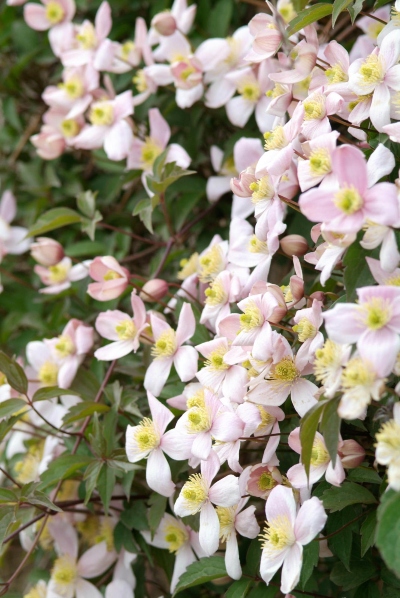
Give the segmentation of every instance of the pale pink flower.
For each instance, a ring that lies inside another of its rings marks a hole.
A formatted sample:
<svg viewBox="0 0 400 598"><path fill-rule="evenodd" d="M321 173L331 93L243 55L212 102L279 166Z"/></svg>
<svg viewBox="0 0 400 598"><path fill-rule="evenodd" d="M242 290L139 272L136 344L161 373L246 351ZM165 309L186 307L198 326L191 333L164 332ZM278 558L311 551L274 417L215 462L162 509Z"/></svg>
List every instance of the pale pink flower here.
<svg viewBox="0 0 400 598"><path fill-rule="evenodd" d="M152 352L154 359L148 368L146 372L144 383L144 387L155 395L159 395L168 378L172 365L174 365L180 379L184 382L191 380L196 375L198 355L194 347L181 345L192 337L195 331L196 322L190 304L184 303L181 310L176 331L171 328L168 323L163 320L152 313L150 316L152 332L155 342Z"/></svg>
<svg viewBox="0 0 400 598"><path fill-rule="evenodd" d="M383 225L387 225L399 218L399 210L396 186L390 183L379 183L368 189L368 172L364 156L361 151L354 147L345 145L337 148L332 158L332 168L338 180L337 190L331 189L313 189L301 195L299 201L302 212L313 222L323 222L325 230L343 233L356 233L363 225L368 219ZM385 200L383 205L381 200L383 193Z"/></svg>
<svg viewBox="0 0 400 598"><path fill-rule="evenodd" d="M29 3L24 6L24 17L27 24L33 29L41 31L60 26L71 21L74 17L76 8L74 0L41 0L43 4Z"/></svg>
<svg viewBox="0 0 400 598"><path fill-rule="evenodd" d="M72 147L76 137L79 133L84 125L84 118L80 115L73 118L69 118L67 109L58 107L56 108L51 108L43 115L43 124L39 133L31 137L30 140L37 150L37 154L42 158L46 160L51 160L60 156L68 147Z"/></svg>
<svg viewBox="0 0 400 598"><path fill-rule="evenodd" d="M332 172L332 157L336 149L336 145L339 134L336 130L332 132L317 136L302 146L304 152L308 159L306 160L299 160L297 173L301 191L303 192L317 185L327 177L331 180L329 176Z"/></svg>
<svg viewBox="0 0 400 598"><path fill-rule="evenodd" d="M64 256L64 250L61 244L52 238L38 237L35 242L31 244L30 249L31 256L41 265L47 267L55 265L61 261ZM0 208L0 214L1 212L1 206Z"/></svg>
<svg viewBox="0 0 400 598"><path fill-rule="evenodd" d="M114 342L99 349L95 352L95 357L99 360L111 361L122 357L132 352L136 352L139 347L139 341L141 333L150 325L146 321L146 309L142 300L136 294L134 290L131 295L131 304L133 313L132 317L118 310L108 310L97 317L95 325L96 329L101 336Z"/></svg>
<svg viewBox="0 0 400 598"><path fill-rule="evenodd" d="M380 376L386 376L392 371L400 345L400 288L392 286L367 286L357 290L359 304L338 304L331 310L324 313L325 326L329 337L335 342L352 344L357 342L357 347L362 358L374 364L374 368Z"/></svg>
<svg viewBox="0 0 400 598"><path fill-rule="evenodd" d="M17 206L15 197L9 189L3 192L0 201L0 261L6 254L19 255L28 250L32 243L31 239L27 238L28 230L25 228L17 226L10 226L16 215L16 210Z"/></svg>
<svg viewBox="0 0 400 598"><path fill-rule="evenodd" d="M200 324L206 324L212 329L218 331L220 321L230 314L230 303L233 303L240 299L242 292L242 283L238 276L228 270L224 270L218 274L216 278L211 282L209 287L205 289L205 305L201 315Z"/></svg>
<svg viewBox="0 0 400 598"><path fill-rule="evenodd" d="M313 360L315 352L324 342L323 334L319 330L323 323L322 310L322 302L314 299L311 307L309 308L298 310L294 318L295 325L293 329L298 335L298 340L302 343L297 353L297 363L299 367L304 366L308 363Z"/></svg>
<svg viewBox="0 0 400 598"><path fill-rule="evenodd" d="M133 139L132 129L125 118L133 113L132 93L130 90L116 96L113 100L104 100L93 102L90 109L89 118L92 124L85 126L79 134L74 139L73 146L82 149L95 149L104 146L104 149L109 159L119 161L127 156Z"/></svg>
<svg viewBox="0 0 400 598"><path fill-rule="evenodd" d="M154 45L160 41L160 36L167 36L171 35L177 30L184 34L187 34L191 28L196 15L197 7L194 3L188 7L187 0L174 0L171 9L156 14L151 23L151 28L149 32L149 41L151 45Z"/></svg>
<svg viewBox="0 0 400 598"><path fill-rule="evenodd" d="M50 347L55 358L59 363L59 367L57 380L59 388L69 388L74 380L78 369L93 345L93 328L74 318L66 326L58 338L44 340Z"/></svg>
<svg viewBox="0 0 400 598"><path fill-rule="evenodd" d="M280 472L276 466L263 463L259 463L250 467L246 490L252 496L258 497L266 500L274 487L283 482L283 478Z"/></svg>
<svg viewBox="0 0 400 598"><path fill-rule="evenodd" d="M264 13L260 13L254 16L249 23L249 29L251 34L254 38L252 48L244 59L250 62L260 62L275 55L281 43L282 37L274 17Z"/></svg>
<svg viewBox="0 0 400 598"><path fill-rule="evenodd" d="M237 407L237 413L246 425L244 432L245 437L252 435L255 437L262 436L268 437L262 458L262 463L272 464L272 460L278 447L280 440L280 431L279 422L284 420L285 416L284 412L278 407L269 406L267 407L247 401Z"/></svg>
<svg viewBox="0 0 400 598"><path fill-rule="evenodd" d="M93 298L99 301L108 301L117 298L124 292L128 285L130 274L128 270L120 265L114 257L110 256L104 256L102 257L96 257L91 263L89 269L89 274L96 282L88 285L87 293Z"/></svg>
<svg viewBox="0 0 400 598"><path fill-rule="evenodd" d="M278 73L271 73L270 78L273 81L280 84L292 84L300 82L307 78L312 71L316 63L318 48L318 41L316 32L313 26L309 26L304 29L306 35L306 39L301 41L293 47L293 52L289 55L294 57L290 70L284 70Z"/></svg>
<svg viewBox="0 0 400 598"><path fill-rule="evenodd" d="M366 257L366 260L370 269L371 273L375 280L379 285L400 286L400 268L396 268L391 271L387 271L382 268L379 260L374 259L370 257Z"/></svg>
<svg viewBox="0 0 400 598"><path fill-rule="evenodd" d="M91 64L85 66L73 67L65 69L62 76L63 82L56 86L50 86L46 88L42 95L43 100L51 107L58 108L66 112L65 119L73 119L84 113L92 101L92 93L99 87L99 73L95 70Z"/></svg>
<svg viewBox="0 0 400 598"><path fill-rule="evenodd" d="M303 546L311 542L323 528L327 519L321 500L316 497L306 500L296 515L296 504L291 488L280 485L274 488L269 496L265 506L267 523L263 536L264 540L260 568L261 577L268 584L279 568L283 565L281 580L281 593L291 592L296 586L300 578L303 556ZM274 543L270 540L274 537Z"/></svg>
<svg viewBox="0 0 400 598"><path fill-rule="evenodd" d="M356 352L343 369L340 382L342 395L338 407L338 415L343 419L365 419L367 413L367 409L372 400L379 401L384 388L385 379L380 374L374 362L362 358Z"/></svg>
<svg viewBox="0 0 400 598"><path fill-rule="evenodd" d="M45 294L57 294L70 287L72 282L78 281L88 276L89 272L90 261L86 261L72 266L72 260L68 257L64 257L60 262L47 268L40 265L34 265L34 271L40 278L43 284L45 284L47 288L40 289L39 292Z"/></svg>
<svg viewBox="0 0 400 598"><path fill-rule="evenodd" d="M301 104L303 111L303 122L301 126L301 131L307 139L312 139L331 131L331 126L329 116L339 112L344 102L343 98L338 93L334 92L325 95L318 90L308 96Z"/></svg>
<svg viewBox="0 0 400 598"><path fill-rule="evenodd" d="M321 231L321 225L315 225L314 229L318 231L313 240L316 241L321 233L325 241L316 247L315 251L308 253L304 256L304 260L308 263L315 265L315 269L321 271L320 281L323 286L330 277L333 270L340 261L347 248L356 241L356 233L351 233L343 234L326 231Z"/></svg>
<svg viewBox="0 0 400 598"><path fill-rule="evenodd" d="M172 481L170 467L163 451L169 454L168 448L169 444L164 439L169 437L164 433L168 425L174 419L174 415L159 401L148 391L147 395L152 419L145 418L136 426L127 426L126 437L126 451L128 459L132 464L145 458L147 459L146 468L146 482L150 488L161 495L169 497L174 493L175 485Z"/></svg>
<svg viewBox="0 0 400 598"><path fill-rule="evenodd" d="M219 521L217 512L213 505L221 507L232 507L238 503L241 496L239 487L238 478L232 475L227 475L212 485L212 481L220 469L219 459L215 453L211 452L209 460L201 462L201 473L192 475L184 485L174 506L174 511L178 516L183 517L200 512L199 543L207 556L214 554L218 548L219 542Z"/></svg>
<svg viewBox="0 0 400 598"><path fill-rule="evenodd" d="M300 463L291 467L286 474L293 487L300 488L311 486L316 482L324 475L327 482L335 486L339 486L345 478L345 473L339 455L336 455L336 462L334 468L323 437L319 432L316 432L313 443L310 465L309 476L307 477L304 465ZM301 455L302 449L300 441L300 428L295 428L288 437L288 442L291 449Z"/></svg>

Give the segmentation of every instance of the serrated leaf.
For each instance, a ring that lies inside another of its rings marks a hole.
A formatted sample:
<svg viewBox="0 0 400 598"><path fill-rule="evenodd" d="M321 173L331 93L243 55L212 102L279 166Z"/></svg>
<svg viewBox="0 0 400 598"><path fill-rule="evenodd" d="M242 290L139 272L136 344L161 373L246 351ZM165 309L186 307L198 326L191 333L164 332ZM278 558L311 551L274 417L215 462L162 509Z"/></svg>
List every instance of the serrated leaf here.
<svg viewBox="0 0 400 598"><path fill-rule="evenodd" d="M89 465L93 461L93 457L89 457L84 455L62 455L50 463L48 469L41 474L41 482L39 486L42 491L45 488L49 485L62 479L67 479L81 469Z"/></svg>
<svg viewBox="0 0 400 598"><path fill-rule="evenodd" d="M334 28L337 19L341 12L342 12L348 8L349 6L355 0L335 0L334 5L333 3L332 20L332 28Z"/></svg>
<svg viewBox="0 0 400 598"><path fill-rule="evenodd" d="M373 469L365 467L358 467L349 471L347 479L354 482L363 483L380 484L382 483L382 479L377 472Z"/></svg>
<svg viewBox="0 0 400 598"><path fill-rule="evenodd" d="M109 411L110 407L106 405L99 403L86 401L77 404L70 408L68 412L63 419L64 424L66 425L95 414L96 413L105 413Z"/></svg>
<svg viewBox="0 0 400 598"><path fill-rule="evenodd" d="M354 4L347 9L350 15L352 24L354 24L354 22L356 18L361 11L363 7L363 0L356 0ZM375 7L374 6L374 11L375 9L379 7Z"/></svg>
<svg viewBox="0 0 400 598"><path fill-rule="evenodd" d="M152 493L150 496L148 501L149 507L147 514L148 523L153 537L158 527L165 512L167 503L167 498L156 493Z"/></svg>
<svg viewBox="0 0 400 598"><path fill-rule="evenodd" d="M377 515L376 544L385 563L390 570L400 577L400 493L390 490L381 497L381 503L378 508Z"/></svg>
<svg viewBox="0 0 400 598"><path fill-rule="evenodd" d="M75 224L81 222L82 216L77 212L69 208L55 208L40 216L40 217L34 225L29 229L28 237L41 235L45 233L71 224Z"/></svg>
<svg viewBox="0 0 400 598"><path fill-rule="evenodd" d="M319 402L306 413L303 417L300 424L300 439L302 451L301 457L307 476L309 475L312 448L320 417L328 401L324 400Z"/></svg>
<svg viewBox="0 0 400 598"><path fill-rule="evenodd" d="M22 367L14 360L8 357L4 352L0 351L0 371L6 376L8 384L15 390L22 394L26 394L28 387L28 381L24 371Z"/></svg>
<svg viewBox="0 0 400 598"><path fill-rule="evenodd" d="M223 557L215 556L203 558L196 562L192 563L180 577L173 596L177 595L181 591L194 586L200 585L227 575L224 559Z"/></svg>
<svg viewBox="0 0 400 598"><path fill-rule="evenodd" d="M13 507L2 507L0 514L0 547L2 546L5 536L6 538L7 531L9 527L15 520L15 513Z"/></svg>
<svg viewBox="0 0 400 598"><path fill-rule="evenodd" d="M97 481L97 489L101 498L104 510L106 515L108 514L109 507L115 484L116 479L115 470L109 466L107 461L107 466L103 467L99 473Z"/></svg>
<svg viewBox="0 0 400 598"><path fill-rule="evenodd" d="M245 598L250 590L253 584L253 580L243 579L234 582L229 588L225 594L225 598Z"/></svg>
<svg viewBox="0 0 400 598"><path fill-rule="evenodd" d="M319 3L299 12L295 18L290 21L288 28L286 31L289 36L290 36L299 31L305 27L331 14L333 10L333 5L325 3Z"/></svg>
<svg viewBox="0 0 400 598"><path fill-rule="evenodd" d="M363 557L369 548L374 545L375 539L375 534L377 519L377 511L375 510L368 514L360 529L361 539L361 556Z"/></svg>
<svg viewBox="0 0 400 598"><path fill-rule="evenodd" d="M40 401L47 400L65 395L80 396L78 393L69 389L68 390L59 388L60 387L52 386L50 387L46 387L38 389L33 396L32 401L35 402Z"/></svg>
<svg viewBox="0 0 400 598"><path fill-rule="evenodd" d="M28 406L26 401L22 399L9 399L0 403L0 418L8 417L18 412L22 409Z"/></svg>
<svg viewBox="0 0 400 598"><path fill-rule="evenodd" d="M341 421L337 412L338 405L338 401L334 400L330 400L326 405L322 415L320 427L320 431L322 434L332 462L332 466L335 467L336 462L340 428Z"/></svg>
<svg viewBox="0 0 400 598"><path fill-rule="evenodd" d="M100 472L105 462L97 460L88 465L82 480L85 482L85 497L84 504L86 505L89 501L94 490L95 489Z"/></svg>
<svg viewBox="0 0 400 598"><path fill-rule="evenodd" d="M352 561L351 568L351 572L347 571L347 570L342 563L336 563L333 567L330 578L336 585L341 586L343 591L346 591L357 587L370 579L376 575L376 568L371 562L366 560L364 561L359 560L357 561Z"/></svg>
<svg viewBox="0 0 400 598"><path fill-rule="evenodd" d="M147 520L147 510L145 502L141 500L135 500L130 507L123 512L120 517L123 524L129 529L134 529L138 531L144 531L149 530L149 526Z"/></svg>
<svg viewBox="0 0 400 598"><path fill-rule="evenodd" d="M374 496L369 490L358 484L346 481L339 487L332 487L324 492L322 496L324 507L332 512L338 511L349 505L361 503L364 504L373 504L377 502L376 498Z"/></svg>
<svg viewBox="0 0 400 598"><path fill-rule="evenodd" d="M319 556L319 543L313 541L308 544L304 546L303 553L303 559L300 580L300 584L303 590L312 573L314 568L318 564Z"/></svg>

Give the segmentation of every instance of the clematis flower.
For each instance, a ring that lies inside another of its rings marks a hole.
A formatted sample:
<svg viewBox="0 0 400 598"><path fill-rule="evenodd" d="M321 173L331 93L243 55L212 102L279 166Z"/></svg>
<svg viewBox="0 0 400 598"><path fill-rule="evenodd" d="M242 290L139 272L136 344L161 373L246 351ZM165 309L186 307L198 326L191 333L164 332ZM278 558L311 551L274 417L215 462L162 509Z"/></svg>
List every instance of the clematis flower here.
<svg viewBox="0 0 400 598"><path fill-rule="evenodd" d="M219 324L222 319L230 314L230 303L236 302L242 296L242 285L238 276L228 270L224 270L218 274L216 278L211 282L204 292L205 296L205 305L201 315L200 324L207 324L211 329L219 330Z"/></svg>
<svg viewBox="0 0 400 598"><path fill-rule="evenodd" d="M302 488L310 486L319 480L325 474L326 481L335 486L339 486L345 478L345 473L339 456L337 453L335 468L333 465L323 437L319 432L316 432L313 443L310 464L309 477L307 477L304 465L300 463L291 467L287 472L287 476L292 486L296 488ZM300 441L300 428L294 428L288 438L289 447L301 456L302 449Z"/></svg>
<svg viewBox="0 0 400 598"><path fill-rule="evenodd" d="M135 290L131 295L131 304L133 313L132 317L118 310L108 310L97 317L95 325L97 331L102 337L115 342L98 349L95 353L95 357L100 360L111 361L122 357L132 352L136 352L139 347L139 341L140 335L148 326L146 319L146 309L142 300L136 294Z"/></svg>
<svg viewBox="0 0 400 598"><path fill-rule="evenodd" d="M303 556L303 546L312 541L323 528L327 519L322 502L316 497L306 500L296 515L296 505L291 488L279 485L273 489L268 498L265 507L267 522L262 535L263 541L260 569L261 577L268 584L278 569L283 565L281 580L281 592L285 594L292 591L296 586L300 578Z"/></svg>
<svg viewBox="0 0 400 598"><path fill-rule="evenodd" d="M282 484L284 479L276 466L275 466L262 463L251 466L249 470L249 475L246 488L247 492L252 496L258 497L266 500L270 494L273 488L280 484Z"/></svg>
<svg viewBox="0 0 400 598"><path fill-rule="evenodd" d="M69 388L75 378L77 371L87 354L93 346L93 328L74 318L66 326L60 336L54 339L46 339L47 342L60 365L57 377L57 383L60 388Z"/></svg>
<svg viewBox="0 0 400 598"><path fill-rule="evenodd" d="M367 286L357 290L359 304L339 304L324 314L325 325L329 338L338 343L357 343L357 347L361 357L374 364L374 368L380 376L386 376L392 371L400 345L399 335L400 331L400 288L392 286Z"/></svg>
<svg viewBox="0 0 400 598"><path fill-rule="evenodd" d="M400 268L396 268L392 271L385 271L381 266L380 261L366 256L366 260L369 267L372 275L377 283L380 285L396 286L400 286Z"/></svg>
<svg viewBox="0 0 400 598"><path fill-rule="evenodd" d="M279 422L285 418L284 412L278 407L265 407L262 405L253 403L249 400L238 406L237 413L246 424L244 435L247 437L251 435L255 437L263 436L268 437L262 458L262 464L266 463L271 465L277 449L280 441L280 433Z"/></svg>
<svg viewBox="0 0 400 598"><path fill-rule="evenodd" d="M31 256L41 265L47 267L55 265L61 261L65 254L62 245L53 239L44 237L38 237L34 243L30 247Z"/></svg>
<svg viewBox="0 0 400 598"><path fill-rule="evenodd" d="M151 23L151 28L149 32L149 42L152 46L160 41L160 36L167 36L171 35L177 30L186 35L190 30L194 21L197 9L197 5L193 4L188 7L187 0L174 0L174 1L170 10L166 10L156 14Z"/></svg>
<svg viewBox="0 0 400 598"><path fill-rule="evenodd" d="M134 463L145 458L147 459L146 470L146 482L150 488L161 495L169 497L174 493L175 485L172 481L170 468L163 451L168 452L168 443L164 440L167 436L165 432L167 426L174 418L173 414L148 391L147 395L152 419L145 418L136 426L128 426L126 433L126 451L129 462Z"/></svg>
<svg viewBox="0 0 400 598"><path fill-rule="evenodd" d="M63 82L56 86L48 86L42 95L43 100L51 107L64 109L67 113L65 119L73 119L83 114L93 100L92 94L99 86L99 74L90 63L89 65L78 67L73 67L64 69L62 77Z"/></svg>
<svg viewBox="0 0 400 598"><path fill-rule="evenodd" d="M15 255L19 255L28 250L32 243L31 239L27 238L28 230L22 227L16 226L10 226L16 215L16 201L15 197L11 191L7 190L2 194L0 201L0 260L8 254Z"/></svg>
<svg viewBox="0 0 400 598"><path fill-rule="evenodd" d="M217 513L213 505L221 507L232 507L240 501L240 492L238 478L230 474L212 485L212 481L220 469L219 459L215 453L211 452L209 460L201 462L201 474L192 474L184 485L174 506L174 511L178 516L183 517L200 512L199 543L207 556L214 554L218 548L219 542L219 521Z"/></svg>
<svg viewBox="0 0 400 598"><path fill-rule="evenodd" d="M382 392L384 387L384 379L377 373L375 363L361 358L356 354L344 367L340 381L342 395L338 407L338 413L341 418L352 420L353 419L365 419L367 408L372 399L379 401Z"/></svg>
<svg viewBox="0 0 400 598"><path fill-rule="evenodd" d="M347 363L350 357L351 349L351 345L342 345L335 343L331 340L327 339L323 346L317 349L315 354L315 358L313 362L314 374L316 380L322 383L324 387L324 395L328 398L332 398L340 386L341 377L343 368Z"/></svg>
<svg viewBox="0 0 400 598"><path fill-rule="evenodd" d="M26 22L31 28L39 31L43 31L70 22L74 17L76 8L74 0L42 0L42 4L29 3L24 6L24 17Z"/></svg>
<svg viewBox="0 0 400 598"><path fill-rule="evenodd" d="M377 462L388 467L387 471L389 486L398 492L400 489L400 428L400 403L395 403L393 410L393 418L384 423L376 435L376 451L375 455Z"/></svg>
<svg viewBox="0 0 400 598"><path fill-rule="evenodd" d="M64 257L60 262L47 268L40 265L34 265L34 271L40 278L43 284L48 288L40 289L39 292L45 294L57 294L69 288L72 282L78 281L88 276L89 272L90 260L73 266L70 257Z"/></svg>
<svg viewBox="0 0 400 598"><path fill-rule="evenodd" d="M87 293L93 298L99 301L108 301L118 297L127 289L130 274L128 270L120 265L114 257L110 256L104 256L95 258L90 265L89 270L89 274L96 282L88 285Z"/></svg>
<svg viewBox="0 0 400 598"><path fill-rule="evenodd" d="M250 52L245 56L245 60L251 62L260 62L275 55L281 43L282 37L274 17L264 13L260 13L254 16L249 23L249 30L254 39Z"/></svg>
<svg viewBox="0 0 400 598"><path fill-rule="evenodd" d="M324 338L322 334L319 330L323 323L322 310L322 302L314 299L311 307L306 309L298 310L294 318L295 325L292 330L298 334L298 340L302 343L297 353L297 363L300 368L313 360L316 350L324 343Z"/></svg>
<svg viewBox="0 0 400 598"><path fill-rule="evenodd" d="M48 160L52 160L62 155L65 150L73 146L75 139L84 125L84 121L83 116L79 115L71 118L69 116L68 108L55 107L50 109L44 114L43 119L44 123L39 133L31 137L30 140L37 150L37 154L43 159Z"/></svg>
<svg viewBox="0 0 400 598"><path fill-rule="evenodd" d="M163 320L152 313L150 316L152 331L155 341L152 351L154 357L153 361L147 369L144 381L144 387L155 395L159 395L169 375L173 363L181 380L184 382L191 380L195 375L197 371L197 366L198 354L194 347L181 345L192 337L195 331L195 319L190 304L184 303L181 310L178 322L177 330L175 331Z"/></svg>
<svg viewBox="0 0 400 598"><path fill-rule="evenodd" d="M329 133L317 136L309 141L307 144L303 144L303 149L308 159L306 160L299 160L298 165L298 178L301 191L303 192L317 185L332 173L332 156L336 148L336 144L339 134L336 130Z"/></svg>

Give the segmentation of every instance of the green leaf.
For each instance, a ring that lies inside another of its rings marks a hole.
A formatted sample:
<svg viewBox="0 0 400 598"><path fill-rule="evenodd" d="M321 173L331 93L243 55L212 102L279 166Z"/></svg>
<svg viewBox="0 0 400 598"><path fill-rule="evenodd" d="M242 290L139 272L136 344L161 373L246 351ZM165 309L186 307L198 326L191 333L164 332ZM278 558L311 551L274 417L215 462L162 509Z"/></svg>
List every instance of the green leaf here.
<svg viewBox="0 0 400 598"><path fill-rule="evenodd" d="M28 406L26 401L22 399L14 398L16 399L9 399L0 403L0 418L7 417L16 413L22 409Z"/></svg>
<svg viewBox="0 0 400 598"><path fill-rule="evenodd" d="M377 472L373 469L365 467L357 467L357 468L350 470L347 479L354 482L363 483L380 484L382 483L382 479Z"/></svg>
<svg viewBox="0 0 400 598"><path fill-rule="evenodd" d="M300 584L303 589L305 588L305 585L309 579L313 571L314 567L318 564L319 556L319 542L312 541L307 545L304 546L303 553L303 560L300 579Z"/></svg>
<svg viewBox="0 0 400 598"><path fill-rule="evenodd" d="M86 482L85 487L86 492L85 493L85 497L84 504L86 505L89 501L93 492L96 487L97 481L101 470L105 462L97 460L88 465L88 466L82 479Z"/></svg>
<svg viewBox="0 0 400 598"><path fill-rule="evenodd" d="M287 30L286 31L287 35L290 36L299 31L305 27L331 14L333 10L333 5L325 3L319 3L299 12L297 16L290 22Z"/></svg>
<svg viewBox="0 0 400 598"><path fill-rule="evenodd" d="M101 498L104 510L107 516L116 480L115 470L107 464L107 466L101 468L97 481L97 489Z"/></svg>
<svg viewBox="0 0 400 598"><path fill-rule="evenodd" d="M350 15L352 24L354 24L354 22L356 18L361 11L363 7L363 0L356 0L352 7L350 5L347 9ZM374 7L374 11L376 7Z"/></svg>
<svg viewBox="0 0 400 598"><path fill-rule="evenodd" d="M18 495L11 490L6 488L0 488L0 503L5 503L14 502L18 503Z"/></svg>
<svg viewBox="0 0 400 598"><path fill-rule="evenodd" d="M326 528L326 534L329 535L334 534L328 540L328 545L334 555L340 559L348 570L350 570L350 561L352 549L353 537L353 525L346 525L355 517L354 506L349 506L341 511L330 514L327 521ZM354 525L358 525L356 521ZM342 526L346 526L342 530Z"/></svg>
<svg viewBox="0 0 400 598"><path fill-rule="evenodd" d="M368 514L360 529L361 539L361 556L363 557L369 548L374 545L375 539L375 534L377 518L377 511L375 510Z"/></svg>
<svg viewBox="0 0 400 598"><path fill-rule="evenodd" d="M62 455L50 463L48 469L41 474L41 478L40 489L42 490L49 485L62 479L66 479L70 477L78 471L88 465L93 461L93 457L90 457L82 455Z"/></svg>
<svg viewBox="0 0 400 598"><path fill-rule="evenodd" d="M330 577L331 581L337 585L342 586L342 590L345 591L355 588L375 576L376 572L376 567L369 560L358 560L351 563L351 572L347 571L347 570L342 563L336 563L333 567Z"/></svg>
<svg viewBox="0 0 400 598"><path fill-rule="evenodd" d="M336 462L340 428L341 421L337 413L338 405L338 401L332 400L326 404L321 421L320 430L323 435L325 442L327 448L332 461L332 466L335 467Z"/></svg>
<svg viewBox="0 0 400 598"><path fill-rule="evenodd" d="M400 577L400 493L390 490L381 497L381 503L378 508L377 515L376 545L380 552L383 559L390 570Z"/></svg>
<svg viewBox="0 0 400 598"><path fill-rule="evenodd" d="M8 357L4 352L0 351L0 371L7 377L7 382L13 389L22 394L26 394L28 387L28 381L24 372L23 368L14 360Z"/></svg>
<svg viewBox="0 0 400 598"><path fill-rule="evenodd" d="M381 594L376 582L369 581L363 584L357 589L354 595L354 598L380 598Z"/></svg>
<svg viewBox="0 0 400 598"><path fill-rule="evenodd" d="M81 222L82 218L78 212L69 208L55 208L43 214L30 229L28 235L29 237L41 235L47 232L72 224Z"/></svg>
<svg viewBox="0 0 400 598"><path fill-rule="evenodd" d="M246 563L244 569L244 573L252 577L256 576L258 572L261 558L262 551L261 544L258 538L252 540L246 554Z"/></svg>
<svg viewBox="0 0 400 598"><path fill-rule="evenodd" d="M66 394L76 396L81 396L77 392L60 388L55 386L47 387L38 389L33 396L32 401L34 402L46 400L61 396Z"/></svg>
<svg viewBox="0 0 400 598"><path fill-rule="evenodd" d="M15 515L14 508L10 507L3 507L0 511L0 546L2 545L7 533L9 527L15 520Z"/></svg>
<svg viewBox="0 0 400 598"><path fill-rule="evenodd" d="M328 401L324 400L319 402L306 413L301 420L300 429L300 440L302 449L301 458L308 477L309 473L312 449L312 448L320 417Z"/></svg>
<svg viewBox="0 0 400 598"><path fill-rule="evenodd" d="M147 520L147 510L145 502L141 500L134 500L133 504L121 514L121 520L124 525L129 529L134 529L138 531L142 531L149 530L149 526Z"/></svg>
<svg viewBox="0 0 400 598"><path fill-rule="evenodd" d="M149 498L148 503L150 508L148 509L147 516L148 521L151 533L153 537L158 527L163 516L165 512L167 503L167 498L156 493L152 493Z"/></svg>
<svg viewBox="0 0 400 598"><path fill-rule="evenodd" d="M341 510L349 505L360 503L367 504L372 504L378 502L371 492L362 486L351 482L346 481L339 487L332 487L323 493L322 498L325 509L328 509L332 512Z"/></svg>
<svg viewBox="0 0 400 598"><path fill-rule="evenodd" d="M335 0L334 5L333 3L332 20L332 28L334 28L337 19L341 12L342 12L348 8L350 4L352 4L353 0Z"/></svg>
<svg viewBox="0 0 400 598"><path fill-rule="evenodd" d="M191 564L180 577L173 596L185 589L206 583L209 581L223 577L227 575L225 566L224 557L213 556L211 557L203 558Z"/></svg>
<svg viewBox="0 0 400 598"><path fill-rule="evenodd" d="M66 425L95 414L96 413L105 413L109 411L110 407L106 405L99 403L86 401L77 404L70 408L68 412L63 419L64 424Z"/></svg>
<svg viewBox="0 0 400 598"><path fill-rule="evenodd" d="M232 584L225 594L225 598L245 598L250 590L253 583L253 580L244 579L240 579Z"/></svg>
<svg viewBox="0 0 400 598"><path fill-rule="evenodd" d="M133 538L133 534L123 523L119 521L114 529L114 539L115 549L119 552L123 547L127 551L132 553L136 553L140 550Z"/></svg>
<svg viewBox="0 0 400 598"><path fill-rule="evenodd" d="M45 493L37 490L36 490L27 497L27 502L33 505L38 505L46 507L54 511L58 512L62 512L62 509L54 504L48 497Z"/></svg>
<svg viewBox="0 0 400 598"><path fill-rule="evenodd" d="M344 274L344 280L346 291L347 301L351 302L356 300L357 296L356 289L362 287L374 284L375 282L365 258L370 254L357 243L353 243L348 249L343 259L343 263L345 267Z"/></svg>
<svg viewBox="0 0 400 598"><path fill-rule="evenodd" d="M90 219L94 217L96 209L96 200L97 192L93 193L92 191L88 190L81 193L77 196L77 207L84 215Z"/></svg>
<svg viewBox="0 0 400 598"><path fill-rule="evenodd" d="M217 2L212 4L213 8L209 14L207 31L210 37L225 37L228 33L229 25L232 17L233 3L231 0L220 0Z"/></svg>

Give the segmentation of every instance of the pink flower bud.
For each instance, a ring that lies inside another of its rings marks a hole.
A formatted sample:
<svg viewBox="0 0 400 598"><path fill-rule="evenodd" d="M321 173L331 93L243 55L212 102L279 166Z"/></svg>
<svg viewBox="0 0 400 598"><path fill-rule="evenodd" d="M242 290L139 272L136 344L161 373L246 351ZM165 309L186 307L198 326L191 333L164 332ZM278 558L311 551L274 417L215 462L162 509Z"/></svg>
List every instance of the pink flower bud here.
<svg viewBox="0 0 400 598"><path fill-rule="evenodd" d="M252 197L253 191L249 186L253 184L256 184L257 180L254 174L254 168L250 167L245 170L241 172L238 178L231 178L230 185L231 189L234 194L240 197Z"/></svg>
<svg viewBox="0 0 400 598"><path fill-rule="evenodd" d="M165 36L170 36L176 31L177 27L176 21L173 15L168 11L164 11L154 16L151 22L151 25L160 35Z"/></svg>
<svg viewBox="0 0 400 598"><path fill-rule="evenodd" d="M280 242L281 248L284 253L289 256L302 256L308 252L309 250L308 244L306 240L303 236L295 234L291 234L281 239Z"/></svg>
<svg viewBox="0 0 400 598"><path fill-rule="evenodd" d="M139 296L143 301L154 302L159 300L163 298L167 294L168 290L168 285L165 280L159 279L153 279L146 282L142 288Z"/></svg>
<svg viewBox="0 0 400 598"><path fill-rule="evenodd" d="M338 454L340 456L343 467L350 469L358 467L363 461L365 456L365 451L363 447L358 443L354 440L350 439L348 440L344 440L339 446Z"/></svg>
<svg viewBox="0 0 400 598"><path fill-rule="evenodd" d="M128 281L130 274L128 270L120 265L114 257L110 256L105 256L101 257L96 257L91 264L89 270L89 275L97 282L89 284L87 292L93 298L99 301L108 301L117 298L124 292L128 285Z"/></svg>
<svg viewBox="0 0 400 598"><path fill-rule="evenodd" d="M307 300L307 307L311 307L313 303L314 299L324 303L326 298L325 293L321 291L317 291L313 293L312 293Z"/></svg>
<svg viewBox="0 0 400 598"><path fill-rule="evenodd" d="M276 467L267 465L263 463L252 466L250 475L247 484L247 490L250 495L266 499L275 486L282 483L283 479L279 471Z"/></svg>
<svg viewBox="0 0 400 598"><path fill-rule="evenodd" d="M60 243L50 238L40 237L31 245L31 255L40 265L47 267L53 266L59 263L64 258L64 250Z"/></svg>

